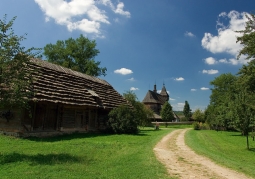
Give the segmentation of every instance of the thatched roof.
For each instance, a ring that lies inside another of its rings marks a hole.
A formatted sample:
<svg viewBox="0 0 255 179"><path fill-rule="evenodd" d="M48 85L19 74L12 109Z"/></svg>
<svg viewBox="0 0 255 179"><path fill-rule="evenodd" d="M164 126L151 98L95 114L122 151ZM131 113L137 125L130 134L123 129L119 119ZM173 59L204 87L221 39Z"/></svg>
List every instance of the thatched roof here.
<svg viewBox="0 0 255 179"><path fill-rule="evenodd" d="M32 68L36 69L34 74L33 90L35 94L33 98L34 101L42 101L56 103L73 105L86 106L90 106L106 108L113 108L127 102L109 83L104 80L78 72L72 70L58 65L53 64L43 60L37 59L32 59Z"/></svg>

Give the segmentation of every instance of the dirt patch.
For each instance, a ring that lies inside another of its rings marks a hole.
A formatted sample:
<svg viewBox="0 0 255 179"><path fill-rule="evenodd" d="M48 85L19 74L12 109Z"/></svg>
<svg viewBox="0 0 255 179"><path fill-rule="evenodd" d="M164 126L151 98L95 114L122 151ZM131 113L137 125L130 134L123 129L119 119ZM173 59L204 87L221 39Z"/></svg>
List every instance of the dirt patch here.
<svg viewBox="0 0 255 179"><path fill-rule="evenodd" d="M179 129L170 133L161 139L161 141L155 146L154 151L159 161L163 163L166 167L170 176L178 178L182 178L186 179L191 178L216 179L220 179L224 178L229 179L248 179L249 177L235 171L218 165L207 158L197 154L193 151L185 144L184 138L185 132L190 129Z"/></svg>

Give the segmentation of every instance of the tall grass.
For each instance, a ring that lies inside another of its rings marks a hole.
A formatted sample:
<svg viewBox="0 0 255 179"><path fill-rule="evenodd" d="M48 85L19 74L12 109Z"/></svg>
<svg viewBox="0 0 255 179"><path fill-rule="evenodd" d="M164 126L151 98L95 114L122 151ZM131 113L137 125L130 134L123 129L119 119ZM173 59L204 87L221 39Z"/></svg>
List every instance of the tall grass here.
<svg viewBox="0 0 255 179"><path fill-rule="evenodd" d="M241 136L239 132L230 132L222 131L218 132L211 130L201 130L199 131L195 130L191 130L186 134L185 139L188 146L189 146L199 154L201 154L210 158L220 165L226 166L235 170L246 174L255 178L255 141L251 141L250 144L251 150L246 150L246 137Z"/></svg>
<svg viewBox="0 0 255 179"><path fill-rule="evenodd" d="M52 178L50 179L59 178L63 179L68 178L85 178L94 179L98 178L103 179L115 179L154 178L169 178L166 170L154 155L153 148L158 141L165 135L174 129L170 128L156 131L152 128L144 128L139 135L111 135L89 134L76 134L50 138L45 138L41 139L35 138L24 139L5 136L0 136L0 173L1 179L9 178L13 179L18 178Z"/></svg>

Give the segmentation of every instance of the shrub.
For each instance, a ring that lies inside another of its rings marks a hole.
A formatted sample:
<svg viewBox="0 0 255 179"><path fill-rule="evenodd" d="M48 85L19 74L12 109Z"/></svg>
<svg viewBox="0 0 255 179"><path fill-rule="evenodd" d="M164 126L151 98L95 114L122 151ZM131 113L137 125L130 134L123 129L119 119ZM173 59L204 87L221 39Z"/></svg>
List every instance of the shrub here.
<svg viewBox="0 0 255 179"><path fill-rule="evenodd" d="M195 122L194 121L193 126L194 130L209 130L210 128L210 127L207 123Z"/></svg>
<svg viewBox="0 0 255 179"><path fill-rule="evenodd" d="M135 134L139 132L138 126L139 122L139 121L136 117L134 111L129 106L125 105L122 105L118 107L113 109L109 114L108 117L109 115L108 125L110 130L115 133L120 134Z"/></svg>
<svg viewBox="0 0 255 179"><path fill-rule="evenodd" d="M200 130L200 126L199 122L194 122L193 125L194 130Z"/></svg>

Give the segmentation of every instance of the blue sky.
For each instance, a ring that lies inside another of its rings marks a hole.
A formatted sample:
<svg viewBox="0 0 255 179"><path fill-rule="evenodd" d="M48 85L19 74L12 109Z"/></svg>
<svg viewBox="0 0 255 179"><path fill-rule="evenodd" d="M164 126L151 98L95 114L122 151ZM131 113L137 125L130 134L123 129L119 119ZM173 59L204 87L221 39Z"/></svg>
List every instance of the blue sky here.
<svg viewBox="0 0 255 179"><path fill-rule="evenodd" d="M242 46L236 43L236 36L239 35L233 31L243 29L246 19L244 13L255 13L255 1L250 0L137 0L25 0L1 0L0 6L1 20L7 13L7 19L17 16L13 28L16 34L21 35L27 33L26 40L21 44L27 48L33 47L42 48L47 44L54 43L58 40L65 40L71 37L76 39L82 34L90 39L96 40L100 54L94 59L101 62L101 67L107 67L107 75L99 77L108 81L120 94L133 89L141 102L145 96L148 90L152 90L155 83L160 91L164 82L171 99L170 102L175 110L183 110L184 101L188 101L193 111L198 108L204 110L209 103L211 91L210 81L223 73L229 73L236 74L242 65L246 63L243 56L238 62L235 58Z"/></svg>

